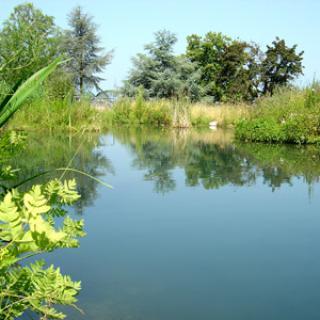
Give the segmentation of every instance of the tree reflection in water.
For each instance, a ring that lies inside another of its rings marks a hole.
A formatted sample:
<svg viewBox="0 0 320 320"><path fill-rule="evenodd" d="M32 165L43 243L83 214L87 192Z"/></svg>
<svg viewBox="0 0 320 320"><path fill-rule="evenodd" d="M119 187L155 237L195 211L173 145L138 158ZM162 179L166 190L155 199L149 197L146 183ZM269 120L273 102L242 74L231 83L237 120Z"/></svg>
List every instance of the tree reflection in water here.
<svg viewBox="0 0 320 320"><path fill-rule="evenodd" d="M303 178L306 184L311 188L314 183L319 181L320 171L320 147L314 146L272 145L234 142L232 131L219 130L215 131L177 130L127 129L114 129L113 134L117 142L123 145L131 151L133 157L132 166L144 172L144 179L154 183L154 190L159 193L165 193L175 190L176 184L174 170L179 169L184 171L186 185L192 187L201 185L206 189L216 189L227 185L242 186L254 185L259 178L274 191L284 184L291 184L295 177ZM22 181L26 178L44 171L67 166L72 159L71 167L85 172L95 177L101 177L107 174L114 174L114 168L112 164L101 151L105 147L100 136L96 134L71 135L61 134L36 134L29 134L25 148L14 155L9 162L13 167L21 168L17 181ZM83 208L92 204L97 195L97 182L84 176L67 172L66 177L76 177L82 197L76 207L77 212L81 213ZM53 177L59 177L62 172L56 173L38 178L31 183L41 182ZM31 185L25 184L26 189Z"/></svg>
<svg viewBox="0 0 320 320"><path fill-rule="evenodd" d="M215 131L175 130L161 130L155 131L144 129L129 129L125 130L116 130L114 133L118 141L129 146L135 156L133 167L146 171L144 176L146 180L154 181L154 188L156 192L165 193L173 190L176 186L172 171L176 168L182 168L185 173L185 183L189 186L201 185L206 189L215 189L230 184L236 186L250 185L255 184L257 179L261 178L273 191L285 184L291 184L294 177L302 177L309 186L319 181L320 171L320 148L313 146L275 145L240 143L234 141L232 131L219 130Z"/></svg>

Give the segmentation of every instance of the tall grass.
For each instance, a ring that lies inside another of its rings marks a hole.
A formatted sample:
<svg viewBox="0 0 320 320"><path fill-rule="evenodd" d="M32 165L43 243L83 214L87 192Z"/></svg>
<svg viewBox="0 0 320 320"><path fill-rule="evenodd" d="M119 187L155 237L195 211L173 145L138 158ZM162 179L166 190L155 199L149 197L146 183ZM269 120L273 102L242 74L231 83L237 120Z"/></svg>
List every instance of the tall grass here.
<svg viewBox="0 0 320 320"><path fill-rule="evenodd" d="M190 128L191 127L209 127L209 122L216 121L218 126L223 128L233 126L242 118L246 116L250 113L251 108L248 104L230 105L225 104L223 105L193 104L184 100L155 100L145 101L138 96L135 100L126 99L122 99L116 102L112 109L107 109L109 124L110 122L113 126L126 125L134 126L138 125L156 127Z"/></svg>
<svg viewBox="0 0 320 320"><path fill-rule="evenodd" d="M294 143L303 144L320 142L320 86L316 83L309 87L302 89L292 88L280 89L271 97L266 97L259 100L255 108L242 120L237 123L236 128L236 136L239 140L273 143Z"/></svg>
<svg viewBox="0 0 320 320"><path fill-rule="evenodd" d="M135 100L125 99L127 98L121 99L115 103L113 107L109 111L113 126L114 125L144 125L156 127L166 126L170 126L172 123L172 116L171 107L165 100L151 101L146 102L138 96Z"/></svg>
<svg viewBox="0 0 320 320"><path fill-rule="evenodd" d="M80 101L71 101L67 99L53 99L44 95L40 95L29 100L21 111L16 114L10 124L10 129L31 130L36 130L40 129L45 130L92 131L102 131L112 127L122 126L143 127L189 128L192 127L208 127L211 121L217 121L219 126L223 127L232 126L241 117L248 113L249 107L244 105L238 106L210 106L203 104L192 104L186 101L156 100L146 101L138 97L134 100L125 98L118 100L112 107L108 106L104 108L97 108L91 105L89 100L83 99Z"/></svg>
<svg viewBox="0 0 320 320"><path fill-rule="evenodd" d="M191 109L191 122L193 126L198 127L204 126L207 127L211 121L217 121L217 126L225 128L228 127L232 127L241 119L248 116L250 114L252 107L247 104L227 104L211 105L198 103L193 105Z"/></svg>
<svg viewBox="0 0 320 320"><path fill-rule="evenodd" d="M76 101L72 102L59 99L50 99L43 97L29 100L21 111L15 115L10 123L9 128L11 129L26 130L47 130L52 131L57 130L80 131L101 131L104 127L104 123L107 122L102 113L90 106L90 102L87 100Z"/></svg>

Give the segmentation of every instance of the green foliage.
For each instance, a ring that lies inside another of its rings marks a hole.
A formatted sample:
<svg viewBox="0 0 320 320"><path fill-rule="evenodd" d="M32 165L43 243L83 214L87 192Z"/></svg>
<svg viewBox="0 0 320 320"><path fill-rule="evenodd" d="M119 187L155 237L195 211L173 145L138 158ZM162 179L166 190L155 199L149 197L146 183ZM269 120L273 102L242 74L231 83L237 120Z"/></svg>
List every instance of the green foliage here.
<svg viewBox="0 0 320 320"><path fill-rule="evenodd" d="M55 216L61 217L66 215L65 206L74 203L79 198L74 179L63 183L59 180L54 180L44 185L35 185L28 192L22 193L15 189L8 191L3 184L16 176L18 170L13 169L10 165L1 166L21 143L21 137L12 131L0 137L0 182L2 190L0 204L0 319L15 319L22 315L28 310L38 314L43 319L62 319L66 316L54 308L54 304L67 305L73 305L76 301L76 296L80 289L80 282L74 282L67 276L63 276L60 271L52 266L46 269L44 263L38 261L29 265L21 262L34 255L45 252L49 252L58 248L69 248L78 246L78 238L84 236L83 227L83 221L76 221L66 216L61 224L55 225Z"/></svg>
<svg viewBox="0 0 320 320"><path fill-rule="evenodd" d="M97 30L97 26L92 22L92 17L85 13L79 5L69 14L69 22L70 30L66 30L62 45L62 49L71 60L68 62L67 69L71 74L74 80L75 84L81 95L85 94L85 89L95 88L95 89L100 90L99 83L103 79L98 76L110 62L112 57L112 52L103 53L103 48L99 46L99 39L96 34Z"/></svg>
<svg viewBox="0 0 320 320"><path fill-rule="evenodd" d="M90 104L90 100L85 98L81 99L81 101L76 101L67 96L63 99L49 96L45 93L41 92L38 97L34 98L26 103L22 109L12 118L8 125L10 129L17 130L36 130L59 131L81 132L88 131L94 132L106 129L110 126L110 112L106 111L99 111Z"/></svg>
<svg viewBox="0 0 320 320"><path fill-rule="evenodd" d="M22 193L15 189L8 190L3 182L13 178L17 171L10 166L2 166L5 157L11 152L11 148L20 143L21 139L14 133L0 137L0 179L2 192L0 196L0 319L14 319L22 315L28 310L38 314L42 319L62 319L66 316L54 308L54 304L67 305L73 305L76 301L76 296L80 289L80 283L74 282L67 276L63 276L60 271L51 266L45 270L44 263L38 262L28 265L21 264L22 261L37 254L51 251L60 248L78 247L78 238L84 236L83 227L83 221L76 221L67 216L58 227L55 222L55 216L62 217L66 215L65 206L74 203L79 197L74 179L63 183L59 180L54 180L44 185L35 185L28 192ZM24 102L55 69L60 62L60 58L34 74L14 90L12 96L7 96L0 102L0 127L2 127Z"/></svg>
<svg viewBox="0 0 320 320"><path fill-rule="evenodd" d="M0 32L0 65L2 65L0 76L0 80L4 80L12 88L17 82L25 80L38 70L44 67L56 56L58 49L59 34L54 22L53 17L43 14L40 10L35 8L30 2L16 6L8 19L4 22L2 30Z"/></svg>
<svg viewBox="0 0 320 320"><path fill-rule="evenodd" d="M31 100L13 117L8 126L11 130L47 130L51 132L67 131L72 132L82 132L86 131L95 132L102 132L116 126L126 125L135 126L166 127L199 127L203 126L208 127L211 121L217 121L220 127L234 126L235 122L244 115L249 112L250 106L243 104L230 105L224 104L218 105L198 103L197 104L191 103L186 99L162 99L152 100L144 98L145 91L141 89L135 99L123 98L117 100L112 106L106 106L102 108L91 106L89 100L74 101L57 99L41 95Z"/></svg>
<svg viewBox="0 0 320 320"><path fill-rule="evenodd" d="M295 89L286 89L278 90L272 97L262 98L257 102L257 106L248 117L238 122L236 128L236 136L241 140L274 143L295 143L299 144L316 143L320 143L320 102L319 95L313 88L308 88L303 90Z"/></svg>
<svg viewBox="0 0 320 320"><path fill-rule="evenodd" d="M268 45L266 53L264 58L262 62L262 73L261 77L263 88L263 94L269 93L272 95L274 91L277 86L282 86L286 85L297 76L301 74L303 69L302 63L303 57L303 51L299 53L296 52L297 44L290 48L286 45L285 40L277 38L272 43L272 45Z"/></svg>
<svg viewBox="0 0 320 320"><path fill-rule="evenodd" d="M274 119L267 120L261 119L252 120L248 122L244 120L239 121L236 127L236 134L239 139L243 140L261 142L270 142L268 143L277 142L283 142L286 140L286 136L284 130L282 130L281 126L278 126Z"/></svg>
<svg viewBox="0 0 320 320"><path fill-rule="evenodd" d="M72 179L76 176L78 190L81 194L81 198L72 206L78 214L82 214L85 208L92 204L97 195L97 187L101 183L83 174L77 172L84 172L96 178L103 176L106 172L111 175L115 173L110 161L106 156L99 151L103 142L100 138L99 134L91 133L68 133L55 130L54 132L32 131L28 132L27 139L7 150L8 157L1 159L0 164L3 168L10 167L19 169L10 180L0 181L0 185L3 185L7 189L12 189L15 185L20 185L19 189L26 192L34 183L39 184L43 184L49 180L57 178L64 174L65 179ZM72 158L72 171L56 170L65 166L69 163ZM43 175L44 171L48 174ZM28 181L32 176L33 179Z"/></svg>
<svg viewBox="0 0 320 320"><path fill-rule="evenodd" d="M219 33L209 32L203 39L199 36L194 34L187 37L187 47L186 54L190 61L198 64L201 69L201 83L205 90L205 94L214 97L215 100L221 100L223 93L217 82L218 78L222 71L223 65L222 63L225 50L231 42L230 38Z"/></svg>
<svg viewBox="0 0 320 320"><path fill-rule="evenodd" d="M0 303L0 319L13 319L22 315L25 311L30 310L40 315L42 319L63 319L65 315L53 308L55 304L73 305L76 301L76 296L80 289L80 283L71 281L70 277L61 275L60 270L51 266L45 270L44 263L39 261L28 266L24 266L19 263L23 260L38 253L49 252L58 248L72 248L78 246L78 238L84 236L82 220L76 221L66 216L59 228L55 224L54 218L57 214L61 216L66 214L65 205L74 203L79 198L74 180L62 182L58 180L54 180L44 185L34 185L30 191L21 194L18 190L13 190L4 194L0 206Z"/></svg>
<svg viewBox="0 0 320 320"><path fill-rule="evenodd" d="M51 306L55 304L64 305L73 305L76 301L76 296L80 289L80 282L73 282L69 276L65 276L60 273L60 269L53 266L44 269L44 262L38 261L30 265L30 267L16 268L8 273L4 274L1 280L10 285L10 288L5 287L0 284L1 289L0 298L2 302L0 313L0 319L15 319L22 315L28 308L38 315L43 319L64 319L66 315Z"/></svg>
<svg viewBox="0 0 320 320"><path fill-rule="evenodd" d="M2 127L19 108L22 104L39 86L56 68L61 62L61 61L58 57L54 62L43 68L34 74L28 79L20 86L16 90L13 94L5 98L0 104L0 127Z"/></svg>
<svg viewBox="0 0 320 320"><path fill-rule="evenodd" d="M236 122L246 114L250 112L250 107L244 104L240 105L228 105L224 104L219 106L203 104L200 103L196 104L191 103L187 100L180 99L164 100L144 100L140 92L134 101L127 98L120 99L109 109L101 113L108 116L109 128L115 126L128 125L136 127L141 126L174 128L209 127L209 123L213 121L217 122L219 127L225 127L234 126Z"/></svg>
<svg viewBox="0 0 320 320"><path fill-rule="evenodd" d="M75 94L75 90L73 80L71 74L65 71L62 66L57 69L44 83L44 84L38 92L39 94L39 98L51 100L59 100L63 103L72 102L73 98Z"/></svg>
<svg viewBox="0 0 320 320"><path fill-rule="evenodd" d="M305 93L305 107L310 109L320 106L320 84L316 82L314 82L310 87L306 88Z"/></svg>
<svg viewBox="0 0 320 320"><path fill-rule="evenodd" d="M233 40L230 44L226 46L223 56L222 55L221 69L215 80L220 90L223 94L220 98L221 101L228 101L239 102L244 100L247 101L253 101L258 95L258 83L259 74L258 55L260 51L256 45L237 40Z"/></svg>
<svg viewBox="0 0 320 320"><path fill-rule="evenodd" d="M66 305L73 305L76 301L76 296L80 289L80 282L73 282L69 276L63 276L60 271L52 266L45 268L45 263L37 261L31 264L22 264L22 261L37 254L48 252L60 248L72 248L78 246L78 238L84 236L82 220L76 221L67 216L66 206L74 203L79 197L74 179L63 183L59 180L53 180L44 185L35 185L28 192L22 193L15 189L8 190L5 184L8 180L15 178L18 171L9 165L3 165L17 148L21 144L22 138L13 131L0 137L0 186L2 190L0 197L0 319L15 319L22 315L28 310L38 314L43 319L62 319L66 316L54 308L55 304ZM55 217L65 217L63 223L55 224Z"/></svg>
<svg viewBox="0 0 320 320"><path fill-rule="evenodd" d="M204 112L202 113L197 113L196 115L192 115L191 113L191 117L190 120L193 127L198 128L204 127L207 128L209 127L209 123L213 120L210 116L210 115Z"/></svg>
<svg viewBox="0 0 320 320"><path fill-rule="evenodd" d="M149 105L150 107L147 106L143 120L143 123L148 126L149 125L153 127L169 127L172 123L172 111L171 106L167 104L164 102L154 102Z"/></svg>
<svg viewBox="0 0 320 320"><path fill-rule="evenodd" d="M285 41L278 38L273 42L271 46L267 46L267 50L264 54L255 43L250 44L239 40L234 40L220 33L208 32L204 38L197 35L192 35L187 38L188 44L186 53L190 61L199 65L201 72L201 84L205 91L204 95L211 96L214 101L240 101L244 100L251 101L262 95L269 94L273 94L274 90L277 86L283 86L288 84L296 77L302 73L302 60L303 52L296 54L296 44L291 48L286 46Z"/></svg>
<svg viewBox="0 0 320 320"><path fill-rule="evenodd" d="M172 125L172 110L171 103L167 101L163 100L155 101L145 101L141 94L142 90L140 92L134 101L127 99L122 99L117 102L109 112L111 117L111 124L116 126L119 125L135 125L133 126L144 125L154 127L159 127L168 126Z"/></svg>
<svg viewBox="0 0 320 320"><path fill-rule="evenodd" d="M160 31L155 34L155 41L145 46L146 54L138 54L133 60L134 67L131 71L128 78L125 82L123 90L124 95L131 97L136 95L138 86L144 87L146 98L183 98L187 97L192 101L198 101L204 98L210 102L230 102L253 101L262 95L273 94L274 89L278 86L288 85L292 80L302 73L302 60L303 52L296 54L296 44L291 48L286 46L285 41L278 38L267 48L266 53L262 52L257 44L233 39L221 33L209 32L203 37L194 34L187 37L186 55L176 56L173 52L173 47L177 40L174 34L167 31Z"/></svg>
<svg viewBox="0 0 320 320"><path fill-rule="evenodd" d="M146 97L151 98L176 98L180 96L187 96L194 100L198 99L200 90L197 85L198 77L195 65L188 62L184 56L176 57L173 52L173 47L177 41L176 35L168 31L164 30L155 33L155 42L145 45L146 54L139 53L133 60L134 67L131 71L128 79L125 83L123 90L125 95L131 97L136 95L140 86L144 88Z"/></svg>
<svg viewBox="0 0 320 320"><path fill-rule="evenodd" d="M133 113L133 118L140 124L142 124L144 122L145 112L146 112L145 108L145 104L144 93L145 95L144 89L145 88L142 87L138 88L138 92L135 101L135 105Z"/></svg>
<svg viewBox="0 0 320 320"><path fill-rule="evenodd" d="M80 7L75 8L71 13L69 19L70 30L67 30L63 33L55 26L53 17L45 15L31 3L25 3L14 8L13 12L8 19L4 22L3 27L0 31L0 95L5 94L11 94L11 89L19 83L25 80L38 70L44 67L58 55L71 58L66 68L60 70L59 75L54 76L52 80L48 81L46 85L50 96L65 98L67 96L73 96L75 88L79 89L80 93L84 94L85 90L93 87L99 90L99 82L103 79L96 75L103 71L106 65L110 63L112 52L102 53L103 49L99 45L99 40L96 34L97 27L92 21L92 17L84 13Z"/></svg>
<svg viewBox="0 0 320 320"><path fill-rule="evenodd" d="M257 53L256 46L242 41L232 39L220 33L208 32L204 38L197 35L192 35L186 38L188 43L186 54L190 61L197 64L200 68L201 76L201 84L204 89L204 95L211 97L212 101L232 101L251 100L255 98L256 90L254 87L254 81L256 77L256 57Z"/></svg>

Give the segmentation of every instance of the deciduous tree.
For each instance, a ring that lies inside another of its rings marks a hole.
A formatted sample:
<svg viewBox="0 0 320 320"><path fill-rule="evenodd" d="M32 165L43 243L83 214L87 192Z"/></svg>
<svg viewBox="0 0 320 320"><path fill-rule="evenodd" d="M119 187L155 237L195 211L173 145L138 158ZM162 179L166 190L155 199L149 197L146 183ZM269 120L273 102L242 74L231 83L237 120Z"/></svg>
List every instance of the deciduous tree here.
<svg viewBox="0 0 320 320"><path fill-rule="evenodd" d="M287 46L284 40L277 37L275 41L273 41L271 45L268 45L266 50L265 57L262 63L262 71L263 95L268 93L272 95L276 86L281 86L286 85L292 80L303 73L303 67L302 63L303 57L304 52L297 53L297 45L290 47Z"/></svg>
<svg viewBox="0 0 320 320"><path fill-rule="evenodd" d="M195 34L188 37L187 40L188 44L186 54L190 61L198 65L201 73L201 83L205 95L211 96L213 101L238 100L244 99L248 100L252 99L251 91L252 88L251 79L256 78L252 68L255 57L253 56L254 52L249 43L238 40L233 40L229 37L220 33L209 32L203 38Z"/></svg>
<svg viewBox="0 0 320 320"><path fill-rule="evenodd" d="M58 34L58 30L54 23L53 17L46 15L40 10L36 8L30 3L26 3L15 7L9 18L4 22L3 27L0 33L0 63L2 67L0 79L5 81L9 85L13 86L19 81L27 80L32 74L46 65L56 56L57 52L59 38Z"/></svg>

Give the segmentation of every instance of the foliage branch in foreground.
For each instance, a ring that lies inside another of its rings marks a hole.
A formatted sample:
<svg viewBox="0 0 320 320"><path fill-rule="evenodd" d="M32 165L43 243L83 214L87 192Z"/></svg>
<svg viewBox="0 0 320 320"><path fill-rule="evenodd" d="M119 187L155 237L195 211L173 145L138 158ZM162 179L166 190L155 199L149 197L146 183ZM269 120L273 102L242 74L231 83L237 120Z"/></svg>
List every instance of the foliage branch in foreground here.
<svg viewBox="0 0 320 320"><path fill-rule="evenodd" d="M43 261L37 261L31 264L23 265L22 261L35 255L46 252L50 252L58 248L73 248L79 246L78 238L84 236L82 220L74 220L66 215L65 205L70 205L80 198L76 190L76 184L74 180L64 181L54 180L44 185L35 185L27 193L21 193L17 190L12 190L5 194L0 204L0 319L13 319L30 310L40 315L41 319L62 319L66 316L54 308L54 304L73 305L76 301L76 296L80 289L80 283L72 281L69 276L64 276L60 273L60 269L53 266L46 268ZM62 224L56 225L55 221L56 217L64 217Z"/></svg>

